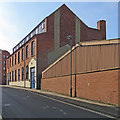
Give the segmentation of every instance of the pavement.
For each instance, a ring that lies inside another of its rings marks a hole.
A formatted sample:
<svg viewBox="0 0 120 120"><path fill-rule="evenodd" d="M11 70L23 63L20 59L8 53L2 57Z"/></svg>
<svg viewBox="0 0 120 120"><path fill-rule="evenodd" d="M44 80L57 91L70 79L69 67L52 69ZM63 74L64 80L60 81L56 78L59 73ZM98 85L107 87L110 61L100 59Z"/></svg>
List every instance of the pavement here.
<svg viewBox="0 0 120 120"><path fill-rule="evenodd" d="M89 116L88 114L87 116L91 117L89 118L94 117L101 118L101 116L104 116L106 118L111 118L118 119L118 112L119 108L115 107L116 106L106 104L100 103L93 101L77 98L75 98L59 94L51 92L38 90L34 89L25 88L12 86L3 86L3 88L12 88L21 90L26 91L30 91L28 92L34 93L41 96L42 97L49 99L55 102L58 101L56 102L62 103L66 105L66 104L74 107L77 108L82 109L80 110L84 113L83 116L80 113L76 115L76 117L81 117L79 116L80 114L83 118L85 114L83 111L89 111L90 113L94 113L94 116L93 114ZM63 116L63 118L66 117L68 116ZM70 116L74 118L75 116ZM97 114L98 116L95 115ZM53 116L54 118L54 115Z"/></svg>

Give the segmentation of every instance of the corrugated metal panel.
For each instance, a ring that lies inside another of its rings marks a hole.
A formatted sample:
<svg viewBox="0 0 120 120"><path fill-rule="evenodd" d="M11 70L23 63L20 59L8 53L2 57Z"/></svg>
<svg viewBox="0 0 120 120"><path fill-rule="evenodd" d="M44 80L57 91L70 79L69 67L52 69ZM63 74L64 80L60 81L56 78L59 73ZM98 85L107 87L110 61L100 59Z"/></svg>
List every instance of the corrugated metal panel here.
<svg viewBox="0 0 120 120"><path fill-rule="evenodd" d="M60 76L62 74L61 69L62 69L61 62L61 61L57 63L56 66L56 76Z"/></svg>
<svg viewBox="0 0 120 120"><path fill-rule="evenodd" d="M97 70L98 70L98 64L99 54L100 50L99 52L99 46L93 46L95 47L91 47L92 51L92 55L91 53L92 59L92 71ZM95 57L94 58L94 56L95 56Z"/></svg>
<svg viewBox="0 0 120 120"><path fill-rule="evenodd" d="M118 55L119 57L118 49L118 45L115 45L114 50L115 48L115 54L114 52L115 56L115 67L118 67L119 65L119 60L120 62Z"/></svg>
<svg viewBox="0 0 120 120"><path fill-rule="evenodd" d="M103 53L104 55L103 63L104 67L104 69L109 68L109 58L108 60L109 56L109 52L108 48L109 50L108 46L109 45L105 46L102 46L104 51Z"/></svg>
<svg viewBox="0 0 120 120"><path fill-rule="evenodd" d="M86 70L86 47L81 47L79 50L79 54L80 54L78 62L79 62L78 66L76 67L80 67L76 69L78 69L78 73L85 72Z"/></svg>
<svg viewBox="0 0 120 120"><path fill-rule="evenodd" d="M56 66L55 64L52 68L52 73L54 78L56 75Z"/></svg>
<svg viewBox="0 0 120 120"><path fill-rule="evenodd" d="M86 48L86 70L87 72L91 72L92 68L91 70L92 66L91 63L92 65L92 48L93 47L89 46L87 47Z"/></svg>
<svg viewBox="0 0 120 120"><path fill-rule="evenodd" d="M109 45L107 46L108 50L108 56L107 60L108 58L107 67L108 69L111 68L112 59L111 54L111 45ZM105 69L106 69L106 68L105 67Z"/></svg>
<svg viewBox="0 0 120 120"><path fill-rule="evenodd" d="M120 67L120 43L118 46L118 67Z"/></svg>
<svg viewBox="0 0 120 120"><path fill-rule="evenodd" d="M97 46L98 53L97 51L96 55L97 53L97 70L100 70L101 66L100 68L101 55L101 46Z"/></svg>
<svg viewBox="0 0 120 120"><path fill-rule="evenodd" d="M72 53L72 74L76 73L75 72L75 49Z"/></svg>
<svg viewBox="0 0 120 120"><path fill-rule="evenodd" d="M64 75L68 74L67 70L68 72L67 68L68 70L67 65L67 61L66 57L61 61L62 67L61 66L62 70L60 71L62 71L62 75Z"/></svg>
<svg viewBox="0 0 120 120"><path fill-rule="evenodd" d="M87 47L82 47L81 56L80 57L82 57L80 58L81 59L81 63L80 63L80 70L81 70L81 72L86 72L86 49ZM82 58L82 59L81 59Z"/></svg>
<svg viewBox="0 0 120 120"><path fill-rule="evenodd" d="M83 73L89 71L101 70L106 69L117 67L119 67L119 60L120 62L118 55L118 45L115 45L111 44L113 45L108 45L92 46L85 46L79 47L75 50L72 53L72 73L75 73L75 63L76 65L76 72L79 73ZM56 64L53 66L47 71L43 74L43 77L51 77L65 75L69 75L70 73L70 54L66 55L68 56L64 56L64 58ZM75 56L76 54L76 58L75 60Z"/></svg>
<svg viewBox="0 0 120 120"><path fill-rule="evenodd" d="M51 67L48 71L48 72L47 76L50 77L52 77L52 70Z"/></svg>
<svg viewBox="0 0 120 120"><path fill-rule="evenodd" d="M110 68L113 68L114 66L114 58L115 60L114 55L114 46L116 45L111 45L110 48L111 57L111 61Z"/></svg>
<svg viewBox="0 0 120 120"><path fill-rule="evenodd" d="M80 67L81 61L80 63L81 50L83 48L79 47L78 47L76 51L76 65L77 63L76 68L76 73L79 73L80 71Z"/></svg>
<svg viewBox="0 0 120 120"><path fill-rule="evenodd" d="M66 56L66 60L67 68L67 74L70 75L70 56L68 56L70 55Z"/></svg>
<svg viewBox="0 0 120 120"><path fill-rule="evenodd" d="M104 63L103 65L104 55L104 51L103 46L100 46L100 66L99 64L100 70L103 69L104 69Z"/></svg>

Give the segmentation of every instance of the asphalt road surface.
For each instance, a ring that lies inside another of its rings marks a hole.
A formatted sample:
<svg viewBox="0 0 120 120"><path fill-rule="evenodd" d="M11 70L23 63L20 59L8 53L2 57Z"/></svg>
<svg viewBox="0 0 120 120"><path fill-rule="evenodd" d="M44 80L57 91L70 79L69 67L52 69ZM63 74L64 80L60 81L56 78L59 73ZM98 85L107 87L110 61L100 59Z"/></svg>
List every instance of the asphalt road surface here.
<svg viewBox="0 0 120 120"><path fill-rule="evenodd" d="M29 91L27 91L20 89L10 88L6 87L2 87L2 117L5 118L106 118L108 117L98 114L85 110L81 109L78 107L73 106L69 104L55 100L53 100L43 95L33 93Z"/></svg>

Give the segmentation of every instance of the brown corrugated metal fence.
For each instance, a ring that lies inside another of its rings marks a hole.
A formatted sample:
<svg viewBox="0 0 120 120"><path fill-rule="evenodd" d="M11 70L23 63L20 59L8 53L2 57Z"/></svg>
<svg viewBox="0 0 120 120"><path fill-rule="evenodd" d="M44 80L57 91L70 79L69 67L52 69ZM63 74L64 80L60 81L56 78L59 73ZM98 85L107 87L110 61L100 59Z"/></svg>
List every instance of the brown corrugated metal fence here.
<svg viewBox="0 0 120 120"><path fill-rule="evenodd" d="M101 70L105 70L119 67L118 54L118 44L110 44L108 45L103 45L89 46L85 46L77 47L77 48L73 50L72 55L72 72L74 75L75 71L75 67L76 69L76 73L81 73L97 71ZM46 71L43 74L43 78L55 77L59 76L70 75L70 54L67 55L59 61ZM76 68L75 66L76 63ZM75 56L76 54L76 58Z"/></svg>

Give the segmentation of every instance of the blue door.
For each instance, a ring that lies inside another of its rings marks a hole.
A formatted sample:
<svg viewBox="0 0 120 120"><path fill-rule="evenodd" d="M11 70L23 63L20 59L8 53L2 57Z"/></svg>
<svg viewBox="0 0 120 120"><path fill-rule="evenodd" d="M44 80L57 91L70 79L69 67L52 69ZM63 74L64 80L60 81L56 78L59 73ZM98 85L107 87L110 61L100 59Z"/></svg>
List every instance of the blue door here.
<svg viewBox="0 0 120 120"><path fill-rule="evenodd" d="M7 85L9 85L9 74L7 74Z"/></svg>
<svg viewBox="0 0 120 120"><path fill-rule="evenodd" d="M31 88L34 89L35 87L35 68L31 68Z"/></svg>

